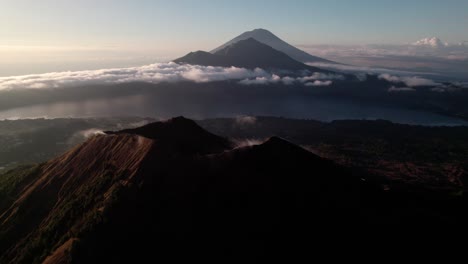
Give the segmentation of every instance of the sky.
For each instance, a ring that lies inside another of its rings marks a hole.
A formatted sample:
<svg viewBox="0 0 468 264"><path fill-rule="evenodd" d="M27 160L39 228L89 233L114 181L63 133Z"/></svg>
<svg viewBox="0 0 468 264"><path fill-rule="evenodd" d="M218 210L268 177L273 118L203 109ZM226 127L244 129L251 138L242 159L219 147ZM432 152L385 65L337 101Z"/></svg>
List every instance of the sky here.
<svg viewBox="0 0 468 264"><path fill-rule="evenodd" d="M279 1L275 0L238 1L176 0L169 1L157 0L40 0L0 0L0 76L67 70L95 69L105 67L129 67L157 61L167 61L193 50L211 50L243 32L257 28L266 28L293 45L338 44L343 45L380 44L399 44L410 43L422 38L436 36L447 42L460 42L468 40L468 4L467 0L448 0L444 1L426 0L378 0L330 0L326 1L304 0Z"/></svg>

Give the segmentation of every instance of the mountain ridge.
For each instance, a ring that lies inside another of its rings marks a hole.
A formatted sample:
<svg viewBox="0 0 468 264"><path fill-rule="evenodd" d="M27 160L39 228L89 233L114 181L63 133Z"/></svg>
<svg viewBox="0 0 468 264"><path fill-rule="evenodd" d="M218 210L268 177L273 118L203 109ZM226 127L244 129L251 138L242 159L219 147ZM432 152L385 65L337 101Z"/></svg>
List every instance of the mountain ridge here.
<svg viewBox="0 0 468 264"><path fill-rule="evenodd" d="M292 58L303 63L315 62L337 64L337 63L332 61L315 56L309 54L289 44L278 37L271 32L265 29L260 28L245 32L231 40L220 46L211 51L213 54L241 40L244 40L249 38L253 38L260 42L286 54Z"/></svg>
<svg viewBox="0 0 468 264"><path fill-rule="evenodd" d="M224 256L223 246L234 247L241 245L253 246L255 242L238 235L249 231L259 230L268 231L289 229L289 214L301 214L304 206L295 200L309 192L308 187L313 186L316 193L310 197L311 205L318 209L326 205L319 197L345 208L359 205L359 198L347 190L350 186L361 185L361 181L342 168L282 139L274 137L260 145L238 148L218 144L220 138L202 129L192 121L184 118L177 118L164 122L158 122L136 129L113 132L95 136L64 154L38 167L37 174L24 189L13 195L16 199L6 211L0 213L0 237L1 263L39 263L45 260L49 263L87 263L91 261L120 263L139 262L150 257L157 247L158 259L173 259L173 252L183 248L198 258L206 257L209 249L214 258ZM204 239L190 236L179 242L180 236L197 230L204 230ZM245 246L241 246L240 255L251 256L262 255L268 252L247 253ZM193 144L193 148L180 148L178 142L184 134L189 136L182 145ZM309 166L313 166L312 177L303 173ZM277 219L273 216L281 211L286 220ZM332 191L332 196L324 195L322 188ZM325 173L331 173L337 180L329 180ZM203 145L220 147L208 150Z"/></svg>
<svg viewBox="0 0 468 264"><path fill-rule="evenodd" d="M18 184L13 175L0 175L14 181L7 183L13 191L8 193L10 207L0 202L0 263L142 263L152 259L167 263L178 263L197 260L216 263L223 259L232 264L247 259L255 261L301 254L310 256L310 248L300 250L304 237L314 239L313 244L331 236L329 232L357 230L360 235L367 231L375 232L376 226L415 223L445 228L449 224L465 224L464 211L466 204L453 195L445 196L420 191L415 195L384 189L383 182L377 181L373 175L357 169L339 165L275 135L257 145L238 147L228 139L212 134L191 120L182 117L156 122L138 128L116 131L94 136L60 156L36 167L26 169Z"/></svg>
<svg viewBox="0 0 468 264"><path fill-rule="evenodd" d="M259 68L267 70L283 70L296 72L305 70L313 72L330 72L318 68L306 65L289 57L288 55L275 49L252 38L247 38L249 39L241 40L220 50L215 53L211 53L202 51L192 52L183 57L174 60L174 62L200 65L205 66L239 67L252 69Z"/></svg>

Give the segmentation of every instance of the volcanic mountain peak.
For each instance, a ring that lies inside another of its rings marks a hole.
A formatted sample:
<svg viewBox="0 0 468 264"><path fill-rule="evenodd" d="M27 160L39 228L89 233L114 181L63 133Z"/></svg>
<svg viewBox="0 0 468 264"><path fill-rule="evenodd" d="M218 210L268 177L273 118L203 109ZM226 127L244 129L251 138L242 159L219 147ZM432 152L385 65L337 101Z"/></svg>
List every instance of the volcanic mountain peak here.
<svg viewBox="0 0 468 264"><path fill-rule="evenodd" d="M222 49L215 52L214 54L202 51L192 52L181 58L174 60L177 63L183 63L206 66L239 67L251 69L260 68L267 70L277 70L296 71L294 72L305 70L316 72L329 72L317 68L306 65L293 59L284 53L273 48L253 38L246 38L227 46Z"/></svg>
<svg viewBox="0 0 468 264"><path fill-rule="evenodd" d="M271 137L266 141L262 144L257 146L261 146L263 148L270 148L272 149L279 148L284 150L285 149L297 150L306 151L300 147L299 146L288 141L282 138L276 136L272 136L274 137Z"/></svg>
<svg viewBox="0 0 468 264"><path fill-rule="evenodd" d="M258 41L253 38L247 38L236 43L228 46L225 48L214 53L214 54L218 55L227 56L233 56L240 55L236 53L239 53L245 51L251 51L262 48L265 49L265 48L270 50L272 48L264 44Z"/></svg>
<svg viewBox="0 0 468 264"><path fill-rule="evenodd" d="M311 55L287 43L266 29L260 28L245 32L240 35L217 48L210 52L215 53L222 49L235 43L249 38L253 38L258 41L271 47L286 54L292 58L296 60L304 63L311 62L334 63L335 62Z"/></svg>
<svg viewBox="0 0 468 264"><path fill-rule="evenodd" d="M231 144L228 140L215 135L205 130L192 120L191 120L181 116L162 122L154 122L138 128L132 129L127 129L115 132L107 131L106 134L134 134L158 141L161 144L166 145L171 145L173 151L179 151L183 153L189 153L196 152L204 153L219 152L231 147Z"/></svg>
<svg viewBox="0 0 468 264"><path fill-rule="evenodd" d="M262 259L266 256L276 256L278 245L289 259L302 245L305 231L315 235L322 233L326 239L330 231L339 227L363 230L376 230L372 224L399 223L407 225L408 219L417 223L438 222L439 212L425 209L426 203L432 208L435 200L429 196L408 200L412 196L381 190L378 180L374 183L367 173L342 167L329 160L320 157L282 138L272 137L262 144L243 148L230 147L227 140L205 131L193 121L181 116L164 122L157 122L139 128L113 132L94 137L55 159L28 170L2 177L11 178L12 190L5 201L0 200L0 263L138 263L157 258L161 262L183 262L208 259L218 262L236 249L239 259ZM443 211L454 204L450 193L450 198L442 198L437 205ZM442 215L441 227L454 222ZM464 203L451 208L459 212L466 207ZM213 146L226 151L211 152ZM181 152L184 146L190 146L189 151ZM408 207L408 201L417 203ZM424 202L421 207L418 199ZM190 254L177 254L182 251Z"/></svg>
<svg viewBox="0 0 468 264"><path fill-rule="evenodd" d="M266 141L261 144L252 146L253 147L249 148L255 158L262 157L266 159L277 160L278 162L282 162L288 160L288 162L295 163L297 162L299 164L306 161L310 164L315 163L315 169L321 168L325 170L328 168L332 170L336 169L336 166L330 161L322 158L314 154L300 146L293 143L277 136L273 136ZM242 148L238 150L243 151ZM246 150L249 150L247 147Z"/></svg>

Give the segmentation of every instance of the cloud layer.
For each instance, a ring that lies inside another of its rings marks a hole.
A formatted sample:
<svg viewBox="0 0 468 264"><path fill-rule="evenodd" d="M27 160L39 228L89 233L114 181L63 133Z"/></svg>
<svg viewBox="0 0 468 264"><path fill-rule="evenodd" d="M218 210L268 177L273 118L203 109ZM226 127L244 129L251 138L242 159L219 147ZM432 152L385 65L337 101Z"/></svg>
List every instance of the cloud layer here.
<svg viewBox="0 0 468 264"><path fill-rule="evenodd" d="M108 84L117 83L140 82L158 83L165 82L191 81L201 83L206 82L232 80L240 80L241 84L248 85L276 83L282 83L286 85L290 85L296 83L303 84L307 86L325 86L333 84L331 80L340 79L344 79L343 75L331 74L313 73L312 75L298 78L287 77L281 77L258 68L254 70L234 67L221 67L190 65L181 65L171 62L167 63L158 63L139 67L81 71L55 72L49 73L7 77L0 77L0 90L25 89L64 88L95 84Z"/></svg>
<svg viewBox="0 0 468 264"><path fill-rule="evenodd" d="M395 76L388 74L381 74L380 76L379 74L379 79L386 80L393 83L405 83L408 87L427 86L436 86L440 85L432 80L423 78L417 76L407 77L401 77Z"/></svg>
<svg viewBox="0 0 468 264"><path fill-rule="evenodd" d="M464 79L468 78L468 42L462 41L459 43L447 43L437 38L433 37L419 40L411 43L386 45L379 44L363 45L303 45L299 47L312 54L345 64L347 65L334 65L337 66L343 66L342 69L348 71L359 70L369 72L373 72L386 73L381 70L375 68L381 68L394 69L394 74L400 71L419 72L416 74L427 73L438 74L449 77L463 78ZM359 65L365 67L350 67L345 67L348 65Z"/></svg>
<svg viewBox="0 0 468 264"><path fill-rule="evenodd" d="M441 58L452 60L468 60L468 42L464 41L457 43L447 43L435 37L430 37L419 40L412 43L404 44L396 44L386 45L380 44L358 45L305 45L299 46L314 55L326 57L375 57L398 56L409 56L411 57L426 56Z"/></svg>
<svg viewBox="0 0 468 264"><path fill-rule="evenodd" d="M295 77L295 78L287 76L285 77L281 77L274 74L268 77L262 76L263 77L258 77L251 79L245 79L239 82L245 85L261 85L281 83L285 85L299 84L303 84L305 86L330 86L334 82L331 80L344 80L346 76L338 74L326 74L316 72L309 76Z"/></svg>
<svg viewBox="0 0 468 264"><path fill-rule="evenodd" d="M188 81L200 83L231 80L243 85L266 85L270 84L293 85L300 85L308 87L322 87L331 86L336 81L341 81L347 78L341 74L328 74L316 72L309 75L297 77L283 76L273 74L259 68L252 70L234 67L219 67L170 63L159 63L138 67L80 71L57 72L9 77L0 77L0 91L27 89L51 89L86 86L86 85L113 84L135 82L144 82L155 83ZM418 76L400 74L396 71L344 65L331 65L337 69L352 73L361 81L365 81L368 74L376 74L378 78L395 84L387 91L391 92L402 91L413 91L412 87L429 86L442 88L432 90L435 92L448 91L443 85L432 80ZM327 69L326 65L319 65L313 64ZM460 83L460 88L465 85Z"/></svg>
<svg viewBox="0 0 468 264"><path fill-rule="evenodd" d="M230 80L261 77L269 77L271 75L261 69L250 70L242 68L230 67L229 68L191 65L181 65L171 62L167 63L160 63L137 67L83 71L67 72L56 72L41 74L6 77L0 78L0 90L11 89L31 89L54 88L60 88L92 84L120 83L140 81L154 83L183 81L204 82Z"/></svg>
<svg viewBox="0 0 468 264"><path fill-rule="evenodd" d="M397 87L393 86L388 89L388 92L414 92L417 91L413 88L407 87Z"/></svg>

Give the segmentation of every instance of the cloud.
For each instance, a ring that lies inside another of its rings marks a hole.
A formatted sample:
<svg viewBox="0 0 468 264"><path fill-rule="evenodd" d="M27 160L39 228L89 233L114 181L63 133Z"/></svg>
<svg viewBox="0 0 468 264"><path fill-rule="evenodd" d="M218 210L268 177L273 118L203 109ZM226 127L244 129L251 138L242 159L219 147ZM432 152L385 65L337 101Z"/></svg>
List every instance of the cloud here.
<svg viewBox="0 0 468 264"><path fill-rule="evenodd" d="M386 80L393 83L404 83L408 86L410 87L425 86L436 86L440 85L432 80L423 78L417 76L407 77L403 77L395 76L388 74L382 74L378 76L379 79Z"/></svg>
<svg viewBox="0 0 468 264"><path fill-rule="evenodd" d="M277 83L281 81L283 79L277 75L273 74L272 76L264 77L266 76L258 77L257 77L253 79L248 79L248 78L241 81L238 83L245 85L264 85L272 83Z"/></svg>
<svg viewBox="0 0 468 264"><path fill-rule="evenodd" d="M262 144L267 140L263 139L232 139L231 141L235 144L236 148L240 148L253 146Z"/></svg>
<svg viewBox="0 0 468 264"><path fill-rule="evenodd" d="M446 92L446 89L442 87L434 87L436 88L432 88L431 91L436 92L441 92L439 93Z"/></svg>
<svg viewBox="0 0 468 264"><path fill-rule="evenodd" d="M432 57L446 58L450 55L458 55L468 58L468 46L466 41L462 41L458 43L447 43L435 37L429 37L411 43L397 44L378 44L356 45L304 45L298 46L312 54L323 57L332 59L335 58L358 57L387 57L391 56Z"/></svg>
<svg viewBox="0 0 468 264"><path fill-rule="evenodd" d="M287 77L283 77L282 80L282 82L286 85L290 85L294 83L296 80L294 78L286 76Z"/></svg>
<svg viewBox="0 0 468 264"><path fill-rule="evenodd" d="M384 45L379 44L361 45L302 45L301 48L314 55L345 64L346 65L334 64L313 63L308 65L320 67L332 70L339 70L349 72L383 73L400 74L426 75L440 75L449 77L468 78L468 43L462 41L459 43L446 45L435 40L434 45L412 45L415 43ZM428 38L426 42L430 43L432 38ZM351 65L360 65L356 67Z"/></svg>
<svg viewBox="0 0 468 264"><path fill-rule="evenodd" d="M105 135L105 134L102 130L93 128L94 129L89 129L78 132L82 137L86 138L86 139L96 135Z"/></svg>
<svg viewBox="0 0 468 264"><path fill-rule="evenodd" d="M274 74L269 77L257 77L253 79L245 79L239 82L240 84L249 85L264 85L273 83L277 83L281 82L286 85L291 85L295 83L302 84L306 86L327 86L332 84L332 80L344 80L346 76L338 74L325 74L316 72L309 76L297 77L295 78L287 76L282 78Z"/></svg>
<svg viewBox="0 0 468 264"><path fill-rule="evenodd" d="M440 40L440 39L436 37L431 37L433 38L425 38L412 43L412 45L417 46L429 47L436 48L440 48L449 46L449 44Z"/></svg>
<svg viewBox="0 0 468 264"><path fill-rule="evenodd" d="M105 134L102 129L94 128L89 128L91 129L81 130L76 132L67 140L67 144L70 145L75 145L85 140L94 136L100 135L104 135Z"/></svg>
<svg viewBox="0 0 468 264"><path fill-rule="evenodd" d="M407 87L397 87L393 86L387 90L389 91L387 92L412 92L417 91L413 88Z"/></svg>
<svg viewBox="0 0 468 264"><path fill-rule="evenodd" d="M246 85L258 85L276 83L281 83L285 85L291 85L298 82L302 83L306 83L310 81L321 80L344 79L344 76L337 74L332 74L314 73L309 76L295 78L287 76L281 77L277 75L269 73L259 68L252 70L243 68L231 67L221 67L190 65L186 64L182 65L171 62L167 63L159 63L138 67L107 69L83 71L53 72L49 73L7 77L0 77L0 90L23 89L33 89L64 88L98 84L128 83L131 82L144 82L155 83L168 82L191 81L200 83L216 81L237 80L241 80L240 83ZM323 85L329 82L316 82L316 86Z"/></svg>
<svg viewBox="0 0 468 264"><path fill-rule="evenodd" d="M371 74L390 73L402 75L412 75L417 74L434 75L431 73L426 72L410 71L396 70L384 68L374 67L359 66L339 64L323 63L305 63L308 65L325 69L334 70L355 74L359 78L364 78L363 73Z"/></svg>
<svg viewBox="0 0 468 264"><path fill-rule="evenodd" d="M419 77L415 76L416 77L402 77L403 82L407 84L407 85L411 87L422 86L435 86L440 85L432 80Z"/></svg>
<svg viewBox="0 0 468 264"><path fill-rule="evenodd" d="M346 78L342 75L338 74L327 74L316 72L310 76L302 77L298 78L298 80L304 83L309 81L318 80L343 80Z"/></svg>
<svg viewBox="0 0 468 264"><path fill-rule="evenodd" d="M272 79L277 78L261 69L249 70L249 69L233 67L220 67L189 65L181 65L171 62L167 63L158 63L139 67L108 69L84 71L53 72L51 73L6 77L0 77L0 90L17 89L33 89L56 88L63 88L83 85L96 84L121 83L140 81L153 83L185 81L202 82L233 80L239 80L249 78L267 78Z"/></svg>
<svg viewBox="0 0 468 264"><path fill-rule="evenodd" d="M253 125L257 122L257 118L252 116L239 116L235 118L235 121L237 125L244 126L249 125Z"/></svg>
<svg viewBox="0 0 468 264"><path fill-rule="evenodd" d="M415 72L411 72L392 70L381 68L375 68L365 67L346 65L335 64L321 63L307 63L310 65L323 68L343 71L351 73L355 75L358 80L363 81L367 81L367 74L378 74L379 79L388 81L394 83L403 83L407 86L411 87L424 86L439 86L440 84L430 79L417 76L414 76ZM331 75L328 75L323 78L316 78L317 80L326 79L341 79L340 75L335 76ZM304 77L301 79L306 80L311 77ZM398 74L398 76L390 74L391 73ZM308 84L308 86L312 86L312 84ZM423 74L429 74L427 73L420 73Z"/></svg>
<svg viewBox="0 0 468 264"><path fill-rule="evenodd" d="M218 81L235 80L244 85L265 85L272 84L295 85L302 85L312 87L329 86L333 84L336 79L338 81L347 79L343 74L329 74L316 72L306 76L295 77L287 76L281 76L267 72L259 68L252 70L243 68L231 67L220 67L179 64L170 62L152 64L139 67L107 69L83 71L53 72L49 73L7 77L0 77L0 90L25 89L41 89L64 88L100 84L110 84L136 82L147 82L151 83L172 82L188 81L200 83ZM378 78L397 84L404 83L407 87L426 86L439 86L439 84L431 80L416 76L398 76L387 73L381 73ZM365 81L368 73L359 72L354 73L360 81ZM333 67L349 68L354 66L340 65L336 65Z"/></svg>
<svg viewBox="0 0 468 264"><path fill-rule="evenodd" d="M330 81L323 81L315 80L317 81L305 83L305 86L328 86L332 84L333 82L329 80Z"/></svg>

